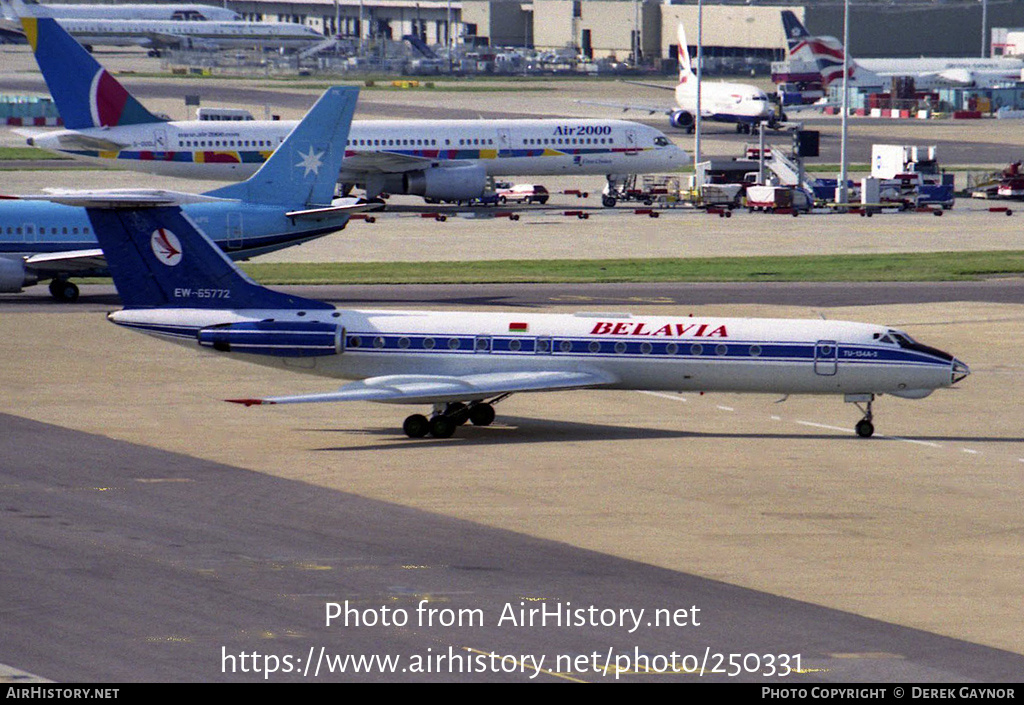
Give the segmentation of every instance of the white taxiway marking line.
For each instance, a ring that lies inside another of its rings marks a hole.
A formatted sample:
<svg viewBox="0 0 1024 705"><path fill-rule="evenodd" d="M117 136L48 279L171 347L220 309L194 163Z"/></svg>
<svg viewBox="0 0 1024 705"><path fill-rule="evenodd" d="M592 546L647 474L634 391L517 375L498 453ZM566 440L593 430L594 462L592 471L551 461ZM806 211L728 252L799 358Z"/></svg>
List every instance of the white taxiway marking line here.
<svg viewBox="0 0 1024 705"><path fill-rule="evenodd" d="M877 435L876 438L920 445L935 448L943 448L941 444L933 442L894 436ZM801 420L794 420L795 423L805 426L846 433L852 433L849 428L842 427ZM684 403L688 401L686 397L676 394L637 390L640 393ZM968 448L961 448L961 452L974 455L982 455L981 451ZM734 412L735 408L721 405L715 405L719 410ZM783 417L774 414L769 417L774 421L784 421ZM1018 461L1024 463L1024 458L1018 458Z"/></svg>
<svg viewBox="0 0 1024 705"><path fill-rule="evenodd" d="M846 428L805 421L797 420L796 423L802 425L824 429L845 432L849 432L851 429Z"/></svg>
<svg viewBox="0 0 1024 705"><path fill-rule="evenodd" d="M919 440L915 439L911 439L899 437L893 437L879 436L885 438L890 438L893 440L898 440L903 442L917 444L926 446L930 447L941 448L942 446L937 443Z"/></svg>
<svg viewBox="0 0 1024 705"><path fill-rule="evenodd" d="M687 398L677 395L666 393L657 392L649 391L640 391L639 393L658 397L680 402L688 402Z"/></svg>

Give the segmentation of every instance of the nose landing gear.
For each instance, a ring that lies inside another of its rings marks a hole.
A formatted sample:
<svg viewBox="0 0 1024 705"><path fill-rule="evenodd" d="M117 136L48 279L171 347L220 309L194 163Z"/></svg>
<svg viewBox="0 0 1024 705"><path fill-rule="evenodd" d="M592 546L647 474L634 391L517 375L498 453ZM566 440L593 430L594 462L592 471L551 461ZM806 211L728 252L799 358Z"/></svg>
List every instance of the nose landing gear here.
<svg viewBox="0 0 1024 705"><path fill-rule="evenodd" d="M863 413L863 418L856 424L855 429L858 436L864 438L870 438L874 433L872 404L874 399L874 394L851 394L845 396L845 401L855 404Z"/></svg>

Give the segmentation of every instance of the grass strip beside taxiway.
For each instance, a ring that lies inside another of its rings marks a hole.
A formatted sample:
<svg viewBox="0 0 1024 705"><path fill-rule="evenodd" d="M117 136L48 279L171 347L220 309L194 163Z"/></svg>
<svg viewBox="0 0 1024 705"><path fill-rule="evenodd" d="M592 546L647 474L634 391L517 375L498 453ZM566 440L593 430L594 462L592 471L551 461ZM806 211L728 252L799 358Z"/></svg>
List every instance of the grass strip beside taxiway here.
<svg viewBox="0 0 1024 705"><path fill-rule="evenodd" d="M518 260L427 262L403 262L247 263L242 266L253 278L265 284L281 285L302 284L522 283L697 282L791 282L952 281L1004 276L1024 276L1024 251L981 251L851 255L584 260Z"/></svg>

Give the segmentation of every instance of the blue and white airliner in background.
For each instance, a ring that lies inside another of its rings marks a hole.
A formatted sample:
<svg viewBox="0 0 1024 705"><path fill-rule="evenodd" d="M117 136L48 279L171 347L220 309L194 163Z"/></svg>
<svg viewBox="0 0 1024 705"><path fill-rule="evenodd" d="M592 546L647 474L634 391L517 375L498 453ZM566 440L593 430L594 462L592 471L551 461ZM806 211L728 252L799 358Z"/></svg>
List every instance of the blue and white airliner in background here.
<svg viewBox="0 0 1024 705"><path fill-rule="evenodd" d="M338 87L327 90L269 160L248 180L196 195L133 189L76 192L74 203L87 203L89 194L102 203L177 203L230 257L241 259L293 245L343 229L351 214L366 207L333 200L337 176L344 154L343 146L355 109L359 89ZM50 279L50 293L62 302L78 299L78 287L67 278L106 275L106 262L96 243L94 231L84 208L50 201L60 199L60 191L53 190L39 197L0 197L0 292L16 292L39 281Z"/></svg>

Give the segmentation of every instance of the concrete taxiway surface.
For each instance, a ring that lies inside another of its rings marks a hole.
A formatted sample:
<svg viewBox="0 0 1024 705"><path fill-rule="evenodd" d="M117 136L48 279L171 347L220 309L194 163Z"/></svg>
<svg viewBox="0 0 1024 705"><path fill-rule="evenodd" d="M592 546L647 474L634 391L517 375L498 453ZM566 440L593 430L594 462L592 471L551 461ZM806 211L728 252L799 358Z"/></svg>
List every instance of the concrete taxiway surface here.
<svg viewBox="0 0 1024 705"><path fill-rule="evenodd" d="M6 432L0 448L6 574L18 577L2 583L5 623L0 659L13 660L57 680L83 682L268 680L273 681L644 681L657 680L770 682L770 673L786 674L781 682L804 685L869 680L928 682L998 681L1021 669L1024 657L651 565L360 496L0 414ZM359 667L345 656L388 659L387 665ZM743 653L744 671L728 675L743 662L718 654ZM540 605L549 613L544 627L535 611ZM327 604L340 613L327 623Z"/></svg>

